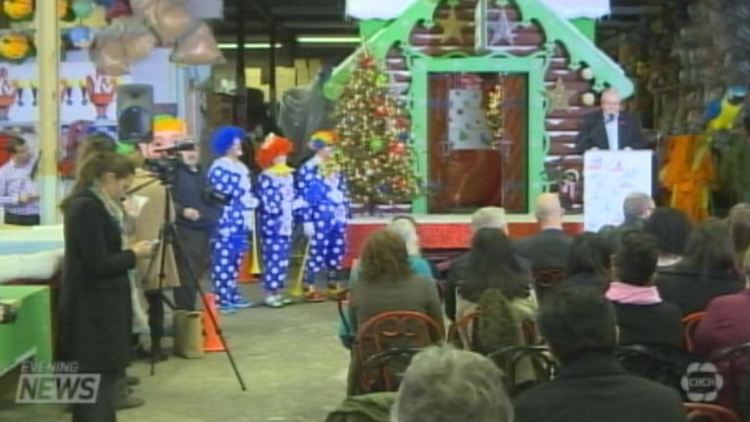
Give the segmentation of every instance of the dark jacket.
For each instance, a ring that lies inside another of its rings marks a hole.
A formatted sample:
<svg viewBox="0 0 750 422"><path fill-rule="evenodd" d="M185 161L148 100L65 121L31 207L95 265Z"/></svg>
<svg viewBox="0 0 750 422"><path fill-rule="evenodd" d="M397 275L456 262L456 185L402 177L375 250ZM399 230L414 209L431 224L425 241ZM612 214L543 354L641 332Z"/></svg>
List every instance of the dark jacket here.
<svg viewBox="0 0 750 422"><path fill-rule="evenodd" d="M206 181L206 173L200 167L196 172L185 165L180 165L175 173L175 177L173 189L173 197L175 205L176 223L180 226L208 232L212 232L219 220L223 207L215 200L210 199L209 187ZM183 215L184 208L193 208L199 211L201 218L196 221L186 219Z"/></svg>
<svg viewBox="0 0 750 422"><path fill-rule="evenodd" d="M535 235L524 238L515 242L516 251L523 257L530 261L532 271L554 268L566 268L569 253L572 242L572 238L559 229L546 229Z"/></svg>
<svg viewBox="0 0 750 422"><path fill-rule="evenodd" d="M705 310L709 301L715 297L736 293L743 289L738 277L734 271L728 272L709 272L704 279L701 269L689 263L680 263L675 266L666 268L658 272L656 278L656 284L664 301L673 303L679 307L683 316Z"/></svg>
<svg viewBox="0 0 750 422"><path fill-rule="evenodd" d="M645 305L625 304L613 302L615 307L619 332L619 345L639 344L670 348L680 348L682 344L682 326L680 310L673 304L664 302L651 305Z"/></svg>
<svg viewBox="0 0 750 422"><path fill-rule="evenodd" d="M592 271L585 271L570 275L563 281L567 283L572 283L580 286L595 287L601 289L602 291L606 291L608 287L610 280L603 276Z"/></svg>
<svg viewBox="0 0 750 422"><path fill-rule="evenodd" d="M136 258L133 251L122 251L122 235L120 229L98 198L88 190L71 197L64 210L65 257L59 309L60 315L60 324L61 353L65 360L78 362L80 371L98 373L122 371L128 363L131 328L131 291L128 271L136 267Z"/></svg>
<svg viewBox="0 0 750 422"><path fill-rule="evenodd" d="M602 111L596 111L586 115L583 120L576 141L576 145L575 149L576 153L581 154L590 149L595 147L604 150L609 150L609 143L606 131L603 113ZM641 124L635 116L626 111L622 110L618 116L618 134L619 148L643 149L647 148L642 136Z"/></svg>
<svg viewBox="0 0 750 422"><path fill-rule="evenodd" d="M459 284L464 280L466 270L468 263L469 253L467 252L453 260L448 270L446 288L444 300L445 316L451 321L455 321L456 315L456 306L458 288ZM531 280L532 276L529 261L520 256L516 256L522 269L528 276Z"/></svg>
<svg viewBox="0 0 750 422"><path fill-rule="evenodd" d="M602 354L592 354L563 366L557 378L550 382L539 385L528 390L515 400L516 422L686 422L686 417L681 400L677 392L648 380L626 373L613 356Z"/></svg>
<svg viewBox="0 0 750 422"><path fill-rule="evenodd" d="M706 314L701 321L694 336L694 352L700 356L708 357L726 348L745 343L750 341L750 290L745 290L736 294L722 296L711 300L706 310ZM717 366L724 377L724 386L719 392L717 403L732 408L736 405L737 393L736 386L741 385L742 377L746 377L746 369L750 363L750 359L746 357L737 359L734 368L730 368L731 362L718 362Z"/></svg>

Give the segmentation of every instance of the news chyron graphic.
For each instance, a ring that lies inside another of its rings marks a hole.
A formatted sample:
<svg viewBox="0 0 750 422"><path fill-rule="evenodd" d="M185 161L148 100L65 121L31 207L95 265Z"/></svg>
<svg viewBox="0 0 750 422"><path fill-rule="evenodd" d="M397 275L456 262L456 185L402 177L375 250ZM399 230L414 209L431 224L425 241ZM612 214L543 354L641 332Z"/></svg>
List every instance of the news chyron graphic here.
<svg viewBox="0 0 750 422"><path fill-rule="evenodd" d="M57 362L49 363L28 362L23 364L16 395L16 402L20 404L90 404L95 402L99 390L100 380L100 374L91 374L79 373L77 364Z"/></svg>
<svg viewBox="0 0 750 422"><path fill-rule="evenodd" d="M692 402L711 402L715 401L724 384L723 378L718 372L717 368L713 363L707 362L693 362L688 365L686 373L681 380L681 386L686 393L688 399Z"/></svg>

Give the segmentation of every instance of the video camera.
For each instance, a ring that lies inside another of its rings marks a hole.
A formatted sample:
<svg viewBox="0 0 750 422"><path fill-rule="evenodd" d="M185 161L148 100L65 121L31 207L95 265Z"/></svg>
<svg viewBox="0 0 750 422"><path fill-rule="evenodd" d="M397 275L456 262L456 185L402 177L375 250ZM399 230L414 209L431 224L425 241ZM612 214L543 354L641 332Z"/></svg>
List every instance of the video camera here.
<svg viewBox="0 0 750 422"><path fill-rule="evenodd" d="M153 150L154 152L166 154L165 158L151 159L144 159L144 168L155 175L164 183L170 183L174 181L174 174L182 163L180 158L176 153L183 151L191 151L195 149L194 143L186 142L167 148Z"/></svg>

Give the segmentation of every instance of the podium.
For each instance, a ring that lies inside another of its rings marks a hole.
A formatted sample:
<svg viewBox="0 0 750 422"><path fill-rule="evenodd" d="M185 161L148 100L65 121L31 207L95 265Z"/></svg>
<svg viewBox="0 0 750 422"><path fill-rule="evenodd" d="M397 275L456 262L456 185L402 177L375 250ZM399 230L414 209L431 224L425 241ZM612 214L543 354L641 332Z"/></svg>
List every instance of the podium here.
<svg viewBox="0 0 750 422"><path fill-rule="evenodd" d="M652 158L653 152L649 150L632 150L608 151L590 150L584 154L584 230L589 231L597 231L607 225L619 225L624 221L623 208L623 202L626 196L636 192L652 195Z"/></svg>

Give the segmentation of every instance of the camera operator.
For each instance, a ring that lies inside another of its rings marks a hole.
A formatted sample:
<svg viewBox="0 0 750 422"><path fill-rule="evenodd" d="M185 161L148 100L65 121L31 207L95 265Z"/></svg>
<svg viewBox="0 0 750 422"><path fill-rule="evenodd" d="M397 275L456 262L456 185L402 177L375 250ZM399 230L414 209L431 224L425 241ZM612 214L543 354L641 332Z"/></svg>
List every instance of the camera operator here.
<svg viewBox="0 0 750 422"><path fill-rule="evenodd" d="M172 245L168 243L164 247L164 279L160 281L160 270L162 266L162 247L157 248L152 259L143 260L138 263L136 280L143 282L142 288L148 304L148 315L152 350L157 352L156 360L164 360L168 355L162 351L160 343L164 333L164 307L162 291L180 287L176 262ZM135 229L130 242L147 239L158 239L164 220L167 197L167 190L162 183L163 174L152 166L145 167L145 161L141 168L137 169L134 184L133 201L141 204L135 216ZM139 144L140 152L146 160L161 160L166 157L162 150L173 147L178 141L186 139L186 126L184 122L171 116L157 116L154 120L154 138L151 143ZM150 357L151 352L141 353L141 357ZM174 222L174 210L171 211L170 222Z"/></svg>
<svg viewBox="0 0 750 422"><path fill-rule="evenodd" d="M193 144L193 149L180 151L181 161L174 174L173 197L177 217L176 225L184 258L178 258L178 270L182 287L175 290L175 302L178 309L196 310L196 288L189 273L186 262L190 263L193 274L198 282L203 282L208 272L210 258L209 239L218 222L222 208L212 196L206 182L208 174L199 166L200 152L193 140L188 140L184 144Z"/></svg>

